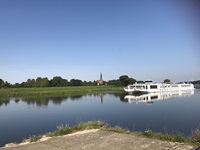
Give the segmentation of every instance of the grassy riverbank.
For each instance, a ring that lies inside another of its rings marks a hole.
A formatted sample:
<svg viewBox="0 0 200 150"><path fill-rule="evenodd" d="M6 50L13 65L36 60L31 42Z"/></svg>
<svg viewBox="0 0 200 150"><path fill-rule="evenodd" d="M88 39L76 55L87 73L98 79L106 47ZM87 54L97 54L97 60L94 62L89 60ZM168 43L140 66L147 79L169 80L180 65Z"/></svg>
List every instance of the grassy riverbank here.
<svg viewBox="0 0 200 150"><path fill-rule="evenodd" d="M57 96L64 95L69 95L82 94L91 93L107 91L114 90L123 90L123 87L107 86L74 86L72 87L54 87L36 88L6 88L0 89L0 96L27 96L44 95L59 95Z"/></svg>
<svg viewBox="0 0 200 150"><path fill-rule="evenodd" d="M156 133L150 130L143 132L132 132L126 129L124 129L118 126L114 127L111 127L107 124L101 121L91 121L89 122L82 122L72 127L67 126L69 125L64 125L58 126L56 131L49 133L48 133L43 136L41 135L37 136L33 136L31 137L27 140L25 141L33 142L37 141L43 137L45 136L49 137L66 135L72 133L79 131L81 131L91 129L98 129L116 132L119 133L128 134L132 134L137 136L141 136L151 138L157 139L165 141L174 142L188 143L193 144L200 146L200 128L199 128L192 132L190 137L186 137L183 135L179 133L175 134L163 133Z"/></svg>

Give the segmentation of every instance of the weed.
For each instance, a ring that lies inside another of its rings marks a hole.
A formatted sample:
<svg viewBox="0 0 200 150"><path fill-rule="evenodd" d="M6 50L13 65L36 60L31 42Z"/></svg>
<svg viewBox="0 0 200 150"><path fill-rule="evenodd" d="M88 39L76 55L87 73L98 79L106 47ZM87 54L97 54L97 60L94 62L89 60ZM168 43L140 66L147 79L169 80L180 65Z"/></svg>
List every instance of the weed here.
<svg viewBox="0 0 200 150"><path fill-rule="evenodd" d="M106 130L115 132L119 133L123 133L127 134L131 133L128 129L124 129L119 126L111 127L108 126L106 129Z"/></svg>
<svg viewBox="0 0 200 150"><path fill-rule="evenodd" d="M196 130L192 131L192 134L189 140L193 143L198 144L196 145L200 145L200 125Z"/></svg>
<svg viewBox="0 0 200 150"><path fill-rule="evenodd" d="M57 126L57 130L53 132L47 134L47 136L60 136L64 135L78 131L80 131L90 129L99 129L105 127L109 126L108 125L101 121L90 121L88 122L84 122L86 123L82 122L78 123L78 125L71 127L70 127L67 125L63 125Z"/></svg>
<svg viewBox="0 0 200 150"><path fill-rule="evenodd" d="M149 137L153 137L154 135L153 131L151 130L148 130L144 131L143 135Z"/></svg>
<svg viewBox="0 0 200 150"><path fill-rule="evenodd" d="M31 142L35 142L41 139L43 137L40 135L38 136L34 135L30 137L29 138L30 143Z"/></svg>

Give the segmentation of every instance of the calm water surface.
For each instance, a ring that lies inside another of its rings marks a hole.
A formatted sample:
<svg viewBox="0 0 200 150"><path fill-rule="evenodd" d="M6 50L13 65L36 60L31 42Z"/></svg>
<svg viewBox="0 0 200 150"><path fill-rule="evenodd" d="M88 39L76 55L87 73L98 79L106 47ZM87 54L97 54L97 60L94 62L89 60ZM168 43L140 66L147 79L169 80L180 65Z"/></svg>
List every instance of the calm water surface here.
<svg viewBox="0 0 200 150"><path fill-rule="evenodd" d="M196 129L200 124L200 89L196 89L194 92L176 93L168 93L140 95L127 95L124 93L111 92L76 96L72 97L43 97L27 98L23 97L17 98L12 97L4 98L0 98L0 147L5 145L7 143L14 142L18 142L32 135L37 135L42 134L56 130L57 126L63 124L73 125L81 121L102 120L111 125L112 126L118 125L133 131L144 131L150 129L157 132L161 132L168 131L169 133L180 132L188 136L190 135L191 131Z"/></svg>

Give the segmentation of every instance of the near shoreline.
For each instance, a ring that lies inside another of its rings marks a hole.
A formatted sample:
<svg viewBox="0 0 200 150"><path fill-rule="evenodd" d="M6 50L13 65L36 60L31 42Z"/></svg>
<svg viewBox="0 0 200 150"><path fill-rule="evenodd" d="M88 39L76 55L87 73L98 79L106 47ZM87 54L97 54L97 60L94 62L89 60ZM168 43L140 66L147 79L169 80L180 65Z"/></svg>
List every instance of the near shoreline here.
<svg viewBox="0 0 200 150"><path fill-rule="evenodd" d="M18 144L12 144L14 143L7 144L6 148L7 147L11 147L15 146L28 144L39 141L43 141L49 139L53 137L58 137L70 134L76 133L76 134L81 131L85 131L89 130L96 129L108 132L113 132L122 134L133 135L133 136L146 138L164 141L171 142L173 142L184 143L188 145L192 145L195 147L196 147L200 146L200 129L195 130L190 137L186 137L179 133L174 134L164 133L154 133L154 132L150 130L143 132L132 132L126 129L124 129L118 126L114 127L111 127L107 124L101 121L90 121L88 122L81 122L76 125L72 127L70 127L67 125L65 125L57 126L57 130L53 132L47 133L43 135L34 136L36 135L34 135L28 139L23 140L22 143Z"/></svg>

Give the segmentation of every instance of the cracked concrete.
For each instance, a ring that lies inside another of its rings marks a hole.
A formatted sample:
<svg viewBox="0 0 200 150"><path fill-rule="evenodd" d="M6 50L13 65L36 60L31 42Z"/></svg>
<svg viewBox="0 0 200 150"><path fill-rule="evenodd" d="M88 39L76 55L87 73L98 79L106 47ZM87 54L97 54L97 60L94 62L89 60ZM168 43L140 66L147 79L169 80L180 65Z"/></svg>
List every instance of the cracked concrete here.
<svg viewBox="0 0 200 150"><path fill-rule="evenodd" d="M148 150L194 150L198 147L197 146L180 143L169 142L153 139L131 135L124 134L107 131L101 130L86 130L88 131L83 131L68 135L43 139L37 142L28 144L27 143L16 145L11 145L7 147L0 148L0 150L95 150Z"/></svg>

